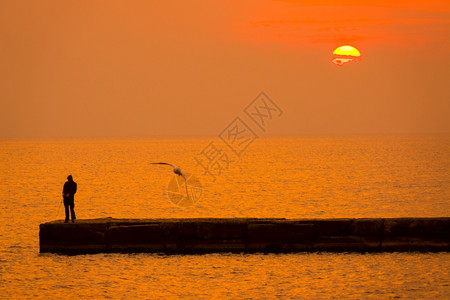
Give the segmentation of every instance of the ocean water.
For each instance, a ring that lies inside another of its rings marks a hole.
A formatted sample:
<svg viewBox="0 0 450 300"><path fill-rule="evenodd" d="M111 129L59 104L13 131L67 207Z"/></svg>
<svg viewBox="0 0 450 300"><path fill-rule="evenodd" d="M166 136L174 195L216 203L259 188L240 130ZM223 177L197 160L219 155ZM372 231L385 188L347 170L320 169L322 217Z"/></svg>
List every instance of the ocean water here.
<svg viewBox="0 0 450 300"><path fill-rule="evenodd" d="M36 298L49 299L70 297L124 299L134 298L157 299L177 298L206 299L217 298L242 299L326 299L335 298L366 299L413 298L450 299L450 253L381 253L375 254L333 253L261 254L164 255L158 254L104 254L69 256L39 253L39 224L64 217L63 207L60 207L62 187L69 173L79 185L75 199L75 210L79 219L107 217L126 218L253 217L309 218L356 217L450 217L450 136L374 136L369 137L345 137L261 138L248 145L236 145L240 149L229 147L217 138L187 139L81 139L59 140L2 140L0 146L0 298ZM176 177L170 167L149 164L160 161L173 163L196 179L195 203L179 202L173 198L173 184Z"/></svg>

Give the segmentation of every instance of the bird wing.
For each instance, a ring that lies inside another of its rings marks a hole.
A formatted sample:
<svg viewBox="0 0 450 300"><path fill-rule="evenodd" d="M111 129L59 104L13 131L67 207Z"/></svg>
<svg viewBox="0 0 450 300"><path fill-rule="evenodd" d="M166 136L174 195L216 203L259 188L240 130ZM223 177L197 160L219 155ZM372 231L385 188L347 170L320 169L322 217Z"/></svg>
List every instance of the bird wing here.
<svg viewBox="0 0 450 300"><path fill-rule="evenodd" d="M185 185L187 197L189 199L190 197L189 196L187 180L184 174L180 172L180 174L178 175L182 176L185 182ZM150 164L154 164L167 165L173 167L174 169L177 168L173 165L169 163L163 162L155 162Z"/></svg>
<svg viewBox="0 0 450 300"><path fill-rule="evenodd" d="M183 178L185 182L185 186L186 190L187 199L190 199L188 189L188 185L187 180L184 174L181 173L181 175Z"/></svg>
<svg viewBox="0 0 450 300"><path fill-rule="evenodd" d="M153 162L155 163L150 163L153 164L168 165L174 168L175 168L175 166L169 163L163 162Z"/></svg>
<svg viewBox="0 0 450 300"><path fill-rule="evenodd" d="M187 186L187 180L184 174L183 173L179 174L184 178L184 180L186 183Z"/></svg>

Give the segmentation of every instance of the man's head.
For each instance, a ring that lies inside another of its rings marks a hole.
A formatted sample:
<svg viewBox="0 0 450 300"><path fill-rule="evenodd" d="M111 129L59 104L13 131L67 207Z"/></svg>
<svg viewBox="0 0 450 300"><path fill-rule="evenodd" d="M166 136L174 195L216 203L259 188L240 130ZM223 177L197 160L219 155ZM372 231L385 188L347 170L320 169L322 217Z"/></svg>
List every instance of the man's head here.
<svg viewBox="0 0 450 300"><path fill-rule="evenodd" d="M74 180L73 179L72 175L68 175L67 179L70 181Z"/></svg>

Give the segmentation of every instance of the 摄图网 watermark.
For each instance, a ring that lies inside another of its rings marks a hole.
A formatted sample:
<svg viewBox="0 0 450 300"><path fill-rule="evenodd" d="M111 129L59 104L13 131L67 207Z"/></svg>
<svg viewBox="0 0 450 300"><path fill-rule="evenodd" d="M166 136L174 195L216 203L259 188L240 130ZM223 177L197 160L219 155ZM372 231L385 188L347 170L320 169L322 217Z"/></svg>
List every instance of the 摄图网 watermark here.
<svg viewBox="0 0 450 300"><path fill-rule="evenodd" d="M235 117L224 129L218 136L223 143L217 145L213 140L199 152L195 158L197 164L203 168L204 175L209 175L213 181L227 169L232 161L230 158L234 156L240 159L249 146L259 137L256 131L258 130L263 132L267 132L267 127L271 121L282 116L284 111L265 93L261 92L256 98L247 105L243 111L245 118L252 122L245 121L241 116ZM231 150L231 152L224 150L223 145L227 146L225 149Z"/></svg>
<svg viewBox="0 0 450 300"><path fill-rule="evenodd" d="M237 116L220 132L218 136L221 142L217 143L214 141L209 142L194 158L197 166L200 166L203 170L203 175L209 175L213 183L221 175L223 171L227 170L232 162L231 158L237 157L239 160L242 155L255 140L259 138L258 132L265 133L269 125L273 120L282 116L284 111L265 93L261 92L258 96L245 107L242 114ZM202 191L202 186L200 180L192 174L185 173L184 177L175 175L172 178L169 182L167 190L168 197L171 202L179 206L191 206L201 197Z"/></svg>

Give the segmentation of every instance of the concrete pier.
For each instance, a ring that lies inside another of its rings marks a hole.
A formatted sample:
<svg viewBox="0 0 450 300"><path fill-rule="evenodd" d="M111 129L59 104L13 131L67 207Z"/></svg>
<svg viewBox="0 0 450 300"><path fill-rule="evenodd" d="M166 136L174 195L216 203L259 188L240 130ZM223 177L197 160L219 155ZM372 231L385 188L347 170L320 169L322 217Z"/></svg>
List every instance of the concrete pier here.
<svg viewBox="0 0 450 300"><path fill-rule="evenodd" d="M69 254L114 252L197 253L224 252L263 252L268 253L314 251L357 252L404 251L450 251L450 218L382 218L360 219L271 219L245 218L165 219L115 219L111 218L80 220L73 224L56 221L40 224L40 252L65 253Z"/></svg>

